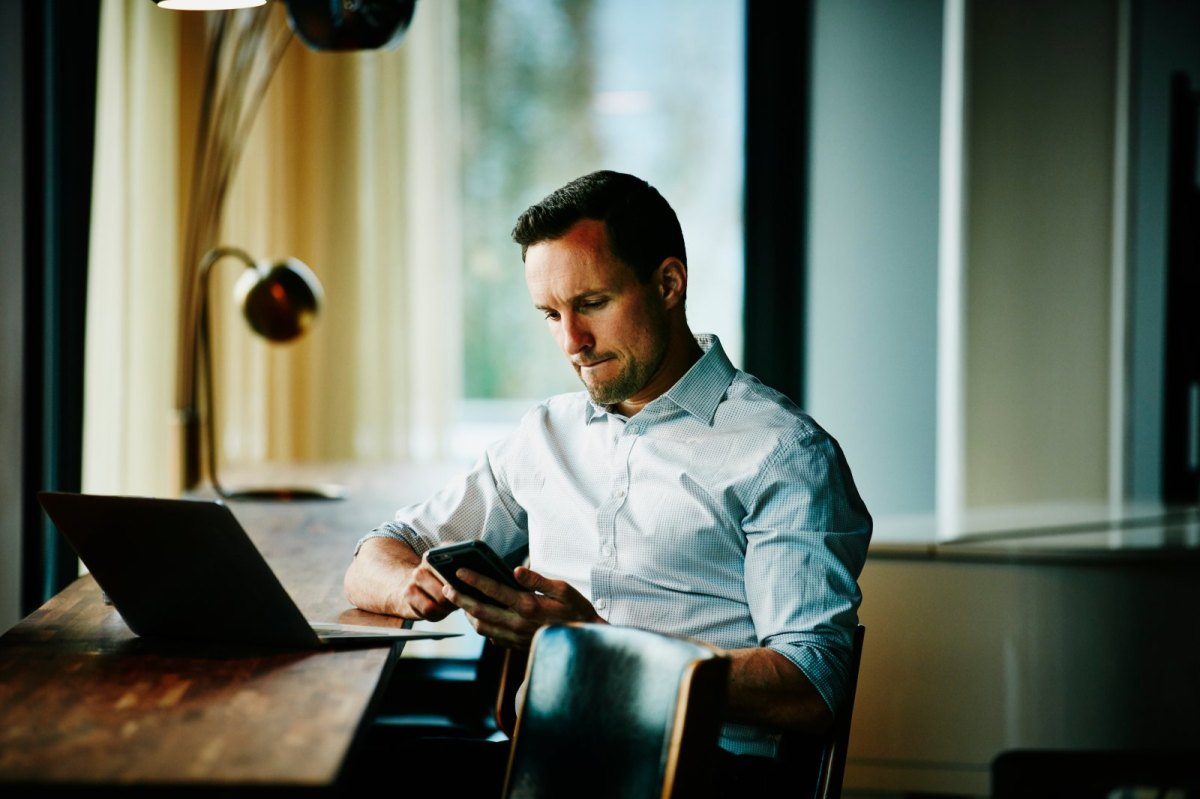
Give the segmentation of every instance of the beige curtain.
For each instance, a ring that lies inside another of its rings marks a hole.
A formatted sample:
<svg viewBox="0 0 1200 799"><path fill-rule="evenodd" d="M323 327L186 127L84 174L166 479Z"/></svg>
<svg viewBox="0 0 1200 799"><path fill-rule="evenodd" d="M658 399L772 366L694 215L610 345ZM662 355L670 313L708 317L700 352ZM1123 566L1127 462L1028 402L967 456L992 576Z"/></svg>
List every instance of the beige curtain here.
<svg viewBox="0 0 1200 799"><path fill-rule="evenodd" d="M172 20L148 3L105 2L102 6L97 92L97 121L86 326L83 484L86 490L101 492L141 491L158 494L172 490L175 453L170 446L173 419L175 323L178 160L177 77L175 58L178 36Z"/></svg>
<svg viewBox="0 0 1200 799"><path fill-rule="evenodd" d="M446 454L461 361L458 268L455 3L419 4L412 26L396 49L342 53L310 51L298 38L291 43L263 99L230 189L219 244L242 248L257 258L299 257L322 281L326 302L317 324L306 338L284 345L271 345L253 336L232 305L232 287L242 267L232 258L215 264L212 301L217 327L214 349L217 425L223 482L270 471L269 466L438 458ZM148 3L107 2L103 6L85 407L85 489L163 494L177 489L180 481L173 414L179 281L191 154L204 60L204 17L194 13L169 13ZM285 24L283 4L274 3L275 24Z"/></svg>

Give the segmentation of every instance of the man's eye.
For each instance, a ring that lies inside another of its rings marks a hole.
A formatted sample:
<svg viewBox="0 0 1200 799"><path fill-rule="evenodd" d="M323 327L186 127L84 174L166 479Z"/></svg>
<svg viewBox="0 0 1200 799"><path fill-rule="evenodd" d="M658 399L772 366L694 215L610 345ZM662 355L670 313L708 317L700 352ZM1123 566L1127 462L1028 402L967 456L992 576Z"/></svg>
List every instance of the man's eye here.
<svg viewBox="0 0 1200 799"><path fill-rule="evenodd" d="M547 320L554 320L558 319L558 313L554 311L544 311L544 318Z"/></svg>
<svg viewBox="0 0 1200 799"><path fill-rule="evenodd" d="M605 305L606 301L602 299L597 299L593 300L590 300L580 303L579 308L582 310L593 310L601 308Z"/></svg>

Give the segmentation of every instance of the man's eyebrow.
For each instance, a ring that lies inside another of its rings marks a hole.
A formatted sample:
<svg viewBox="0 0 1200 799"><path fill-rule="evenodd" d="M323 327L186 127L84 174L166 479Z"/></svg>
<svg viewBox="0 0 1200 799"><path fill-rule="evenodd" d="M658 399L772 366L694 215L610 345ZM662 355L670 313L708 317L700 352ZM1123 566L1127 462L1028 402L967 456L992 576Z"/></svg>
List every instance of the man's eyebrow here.
<svg viewBox="0 0 1200 799"><path fill-rule="evenodd" d="M566 304L572 306L587 298L604 295L608 293L606 290L598 289L590 289L579 293L567 299ZM541 311L553 310L552 306L547 306L535 304L535 309Z"/></svg>

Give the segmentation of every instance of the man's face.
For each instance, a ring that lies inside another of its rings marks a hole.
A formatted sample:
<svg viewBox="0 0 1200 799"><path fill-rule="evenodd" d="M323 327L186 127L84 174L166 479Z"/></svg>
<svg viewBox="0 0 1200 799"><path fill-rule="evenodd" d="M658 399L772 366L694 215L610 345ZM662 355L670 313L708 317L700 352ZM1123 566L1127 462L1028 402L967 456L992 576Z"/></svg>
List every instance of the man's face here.
<svg viewBox="0 0 1200 799"><path fill-rule="evenodd" d="M611 254L603 221L583 220L575 224L560 238L535 244L526 249L525 278L535 307L543 313L553 336L573 366L595 403L614 406L632 398L643 402L653 398L640 398L662 366L668 343L669 328L666 308L655 280L642 285L630 268Z"/></svg>

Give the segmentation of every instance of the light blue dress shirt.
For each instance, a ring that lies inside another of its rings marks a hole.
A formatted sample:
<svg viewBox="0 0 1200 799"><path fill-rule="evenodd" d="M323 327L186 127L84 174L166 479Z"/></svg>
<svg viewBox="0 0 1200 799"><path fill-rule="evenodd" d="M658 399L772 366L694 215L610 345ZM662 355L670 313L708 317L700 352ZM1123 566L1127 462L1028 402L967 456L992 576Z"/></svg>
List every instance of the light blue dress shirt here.
<svg viewBox="0 0 1200 799"><path fill-rule="evenodd" d="M400 538L420 554L439 544L481 538L504 556L528 551L529 567L552 579L565 580L591 600L600 616L610 623L693 637L727 649L764 646L781 653L805 674L835 713L846 691L852 636L861 599L858 583L873 526L838 443L788 399L732 365L715 336L700 335L703 357L669 390L630 419L592 402L585 392L554 396L529 411L512 434L490 446L473 469L425 502L399 509L394 519L366 535ZM736 754L776 755L778 738L746 725L725 725L720 745Z"/></svg>

